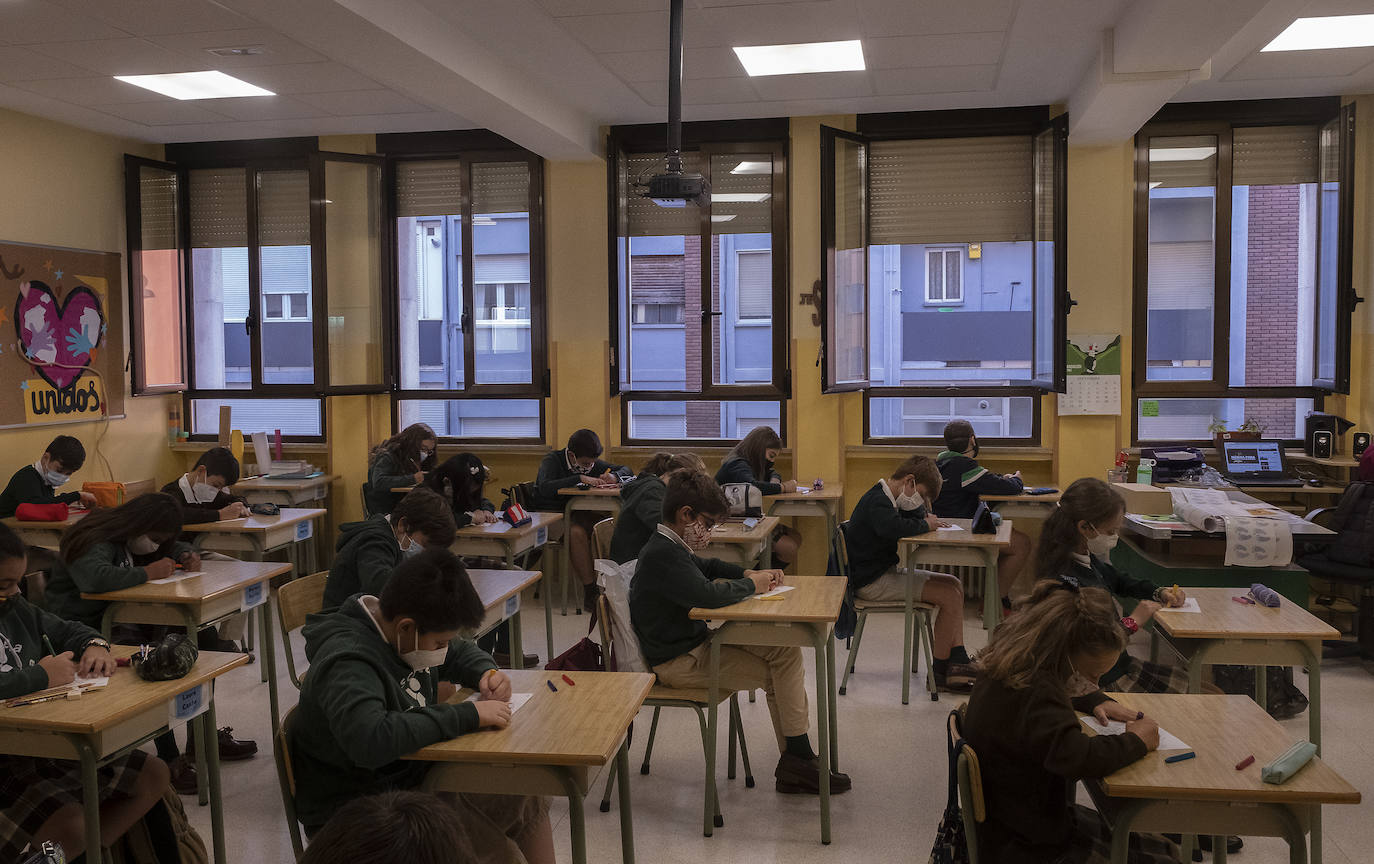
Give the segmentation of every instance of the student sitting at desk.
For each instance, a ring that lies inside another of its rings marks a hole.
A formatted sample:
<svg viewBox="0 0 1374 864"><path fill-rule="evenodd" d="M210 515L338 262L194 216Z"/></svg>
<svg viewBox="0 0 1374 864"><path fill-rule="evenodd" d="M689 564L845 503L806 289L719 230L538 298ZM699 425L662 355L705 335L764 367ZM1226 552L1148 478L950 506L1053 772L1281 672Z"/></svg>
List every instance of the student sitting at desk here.
<svg viewBox="0 0 1374 864"><path fill-rule="evenodd" d="M367 504L369 515L388 514L405 493L391 492L393 488L409 487L423 482L426 471L433 467L438 439L430 426L416 422L374 448L369 455Z"/></svg>
<svg viewBox="0 0 1374 864"><path fill-rule="evenodd" d="M103 677L114 674L116 665L108 644L95 630L34 607L19 593L19 583L26 571L25 546L9 528L0 524L0 700L72 683L76 676ZM59 843L70 861L83 852L85 843L84 792L79 761L0 754L0 861L21 861L26 846L38 847L44 840ZM159 802L170 778L165 762L136 749L99 769L101 843L112 844ZM168 830L155 832L159 853L177 848L164 814L162 822ZM150 820L150 827L158 826L159 820Z"/></svg>
<svg viewBox="0 0 1374 864"><path fill-rule="evenodd" d="M663 684L678 688L707 688L710 680L710 633L706 622L689 618L693 607L720 608L781 585L783 574L777 570L747 570L726 561L700 558L695 554L709 544L711 528L728 512L728 504L718 485L704 474L685 472L670 478L664 500L661 523L642 549L630 588L629 602L632 624L647 663ZM777 792L788 794L818 794L820 765L808 739L809 719L801 648L725 644L719 650L719 682L722 692L764 689L781 756L775 772ZM831 773L830 789L837 794L852 786L847 774Z"/></svg>
<svg viewBox="0 0 1374 864"><path fill-rule="evenodd" d="M436 795L418 791L394 790L352 800L342 806L316 834L298 864L396 864L452 864L456 861L473 861L478 857L454 819L453 809Z"/></svg>
<svg viewBox="0 0 1374 864"><path fill-rule="evenodd" d="M781 439L771 427L761 426L753 429L727 454L715 476L717 484L749 483L756 487L765 496L796 492L797 481L783 479L774 469L774 464L782 448ZM781 523L774 529L772 541L773 567L785 568L795 561L802 539L800 533Z"/></svg>
<svg viewBox="0 0 1374 864"><path fill-rule="evenodd" d="M1111 831L1096 811L1071 802L1078 779L1102 778L1138 760L1159 746L1159 726L1107 698L1094 683L1126 647L1113 599L1103 590L1043 581L1033 588L1033 604L1001 625L978 660L979 676L966 710L961 732L978 757L987 818L977 827L981 858L1001 864L1042 864L1046 862L1109 864ZM1176 848L1159 836L1132 834L1129 861L1133 864L1159 864L1178 861ZM1077 713L1091 713L1101 721L1125 721L1125 733L1117 735L1088 736Z"/></svg>
<svg viewBox="0 0 1374 864"><path fill-rule="evenodd" d="M1019 471L1008 475L993 474L978 464L979 445L971 423L961 419L947 423L943 434L947 449L938 455L936 460L944 482L940 496L934 500L934 513L943 518L972 518L975 514L982 495L1020 495L1025 487ZM1013 528L1010 547L998 555L998 588L1004 610L1011 610L1010 592L1030 557L1032 546L1029 536Z"/></svg>
<svg viewBox="0 0 1374 864"><path fill-rule="evenodd" d="M96 502L93 494L77 491L58 494L55 489L66 484L72 474L81 469L86 457L85 449L79 440L71 436L58 435L49 445L37 461L16 471L0 495L0 518L13 517L19 504L83 503L91 507Z"/></svg>
<svg viewBox="0 0 1374 864"><path fill-rule="evenodd" d="M933 665L937 688L952 692L969 692L976 674L965 648L963 636L963 612L964 594L958 577L924 570L905 575L899 568L898 540L932 531L946 524L928 512L925 502L940 494L942 479L933 460L917 454L899 465L888 479L881 479L860 498L851 516L846 531L850 584L859 599L872 602L903 602L907 580L913 580L913 599L938 607L934 625Z"/></svg>
<svg viewBox="0 0 1374 864"><path fill-rule="evenodd" d="M322 609L338 608L349 596L360 593L379 595L394 569L406 558L417 555L425 548L446 548L453 543L456 529L452 511L437 492L422 486L406 494L390 514L375 514L359 522L346 523L340 526L335 557L326 581Z"/></svg>
<svg viewBox="0 0 1374 864"><path fill-rule="evenodd" d="M226 447L216 447L208 450L198 458L192 470L184 474L179 480L166 484L160 491L173 497L181 506L183 524L199 524L247 517L251 513L242 498L234 497L226 490L239 480L240 463Z"/></svg>
<svg viewBox="0 0 1374 864"><path fill-rule="evenodd" d="M311 616L303 632L310 669L302 688L299 704L286 729L295 773L297 813L309 836L314 834L339 810L359 796L422 786L432 763L402 759L418 749L483 728L505 728L511 721L511 682L478 647L457 635L480 625L484 608L460 561L446 549L428 549L398 566L378 596L355 594L336 610ZM510 862L506 839L514 840L530 864L554 863L552 832L544 800L516 795L461 794L447 797L477 856L451 859L476 862ZM479 691L477 702L449 703L455 683Z"/></svg>
<svg viewBox="0 0 1374 864"><path fill-rule="evenodd" d="M668 481L680 471L689 471L706 474L705 464L697 454L686 452L677 454L658 452L646 463L634 480L624 486L621 491L622 509L616 520L608 552L610 559L620 565L636 559L642 547L655 532L662 516L662 507Z"/></svg>
<svg viewBox="0 0 1374 864"><path fill-rule="evenodd" d="M496 507L484 494L484 486L491 472L475 454L464 452L451 457L428 474L424 484L438 493L450 504L458 528L497 522Z"/></svg>

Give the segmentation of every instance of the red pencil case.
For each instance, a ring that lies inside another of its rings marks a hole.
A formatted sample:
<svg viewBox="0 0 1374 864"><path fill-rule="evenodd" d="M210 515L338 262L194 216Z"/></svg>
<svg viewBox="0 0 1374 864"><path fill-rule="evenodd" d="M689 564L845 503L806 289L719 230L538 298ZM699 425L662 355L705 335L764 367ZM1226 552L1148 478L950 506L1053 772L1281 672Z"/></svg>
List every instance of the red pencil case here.
<svg viewBox="0 0 1374 864"><path fill-rule="evenodd" d="M14 516L18 521L35 522L63 522L69 517L69 509L66 503L57 502L48 504L23 503L18 505Z"/></svg>

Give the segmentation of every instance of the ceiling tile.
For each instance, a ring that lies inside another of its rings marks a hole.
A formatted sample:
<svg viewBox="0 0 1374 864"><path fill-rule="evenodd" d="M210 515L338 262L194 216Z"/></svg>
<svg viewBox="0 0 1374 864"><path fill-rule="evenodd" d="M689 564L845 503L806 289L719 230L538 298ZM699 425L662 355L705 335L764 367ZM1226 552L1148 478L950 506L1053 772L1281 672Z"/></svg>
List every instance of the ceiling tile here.
<svg viewBox="0 0 1374 864"><path fill-rule="evenodd" d="M213 111L235 120L260 121L307 118L327 116L329 112L294 98L279 95L220 99L199 100L200 104Z"/></svg>
<svg viewBox="0 0 1374 864"><path fill-rule="evenodd" d="M1343 77L1352 75L1374 62L1374 48L1350 48L1344 49L1255 53L1238 64L1227 73L1222 80L1229 81L1305 78Z"/></svg>
<svg viewBox="0 0 1374 864"><path fill-rule="evenodd" d="M24 81L16 82L12 86L69 103L92 107L132 103L163 102L169 98L145 89L119 81L107 76Z"/></svg>
<svg viewBox="0 0 1374 864"><path fill-rule="evenodd" d="M0 47L0 81L24 81L57 78L88 77L92 74L90 70L45 56L26 48L15 46Z"/></svg>
<svg viewBox="0 0 1374 864"><path fill-rule="evenodd" d="M644 50L666 45L668 34L668 12L643 12L626 14L595 14L564 18L558 21L571 35L595 53L622 52L629 50Z"/></svg>
<svg viewBox="0 0 1374 864"><path fill-rule="evenodd" d="M199 59L162 47L144 39L124 38L119 39L53 43L32 46L33 50L89 69L94 72L109 75L133 75L171 73L212 69L211 55Z"/></svg>
<svg viewBox="0 0 1374 864"><path fill-rule="evenodd" d="M256 85L280 94L319 93L381 89L380 84L348 67L332 62L320 62L266 66L235 70L235 76Z"/></svg>
<svg viewBox="0 0 1374 864"><path fill-rule="evenodd" d="M664 0L538 0L540 6L555 18L603 14L617 14L639 12L652 12L661 11L665 5Z"/></svg>
<svg viewBox="0 0 1374 864"><path fill-rule="evenodd" d="M866 38L862 43L867 66L871 69L884 69L939 66L997 64L1001 58L1005 34L1001 32L989 32L930 36L903 36Z"/></svg>
<svg viewBox="0 0 1374 864"><path fill-rule="evenodd" d="M194 123L212 122L228 119L223 116L199 104L197 100L184 101L168 100L163 102L107 106L100 109L107 113L131 121L154 126Z"/></svg>
<svg viewBox="0 0 1374 864"><path fill-rule="evenodd" d="M598 57L611 71L624 81L632 83L667 80L668 50L658 50L623 52L603 54ZM746 73L733 51L725 47L684 49L683 72L685 80L712 78L745 77Z"/></svg>
<svg viewBox="0 0 1374 864"><path fill-rule="evenodd" d="M1004 30L1011 26L1018 4L1012 0L913 0L859 0L859 14L868 33L885 36L982 32Z"/></svg>
<svg viewBox="0 0 1374 864"><path fill-rule="evenodd" d="M83 15L73 13L54 4L41 2L0 2L0 41L10 44L27 44L64 41L117 38L128 34L105 23Z"/></svg>
<svg viewBox="0 0 1374 864"><path fill-rule="evenodd" d="M149 40L162 46L209 62L219 69L325 61L326 57L273 30L260 28L218 30L157 36ZM244 46L263 46L263 54L238 57L233 56L225 57L209 54L207 49Z"/></svg>
<svg viewBox="0 0 1374 864"><path fill-rule="evenodd" d="M766 5L718 7L703 10L705 25L692 29L690 19L684 22L684 41L687 46L713 46L768 45L858 39L864 35L864 27L849 2L789 2Z"/></svg>
<svg viewBox="0 0 1374 864"><path fill-rule="evenodd" d="M684 105L708 105L744 103L758 101L759 95L748 78L721 78L699 80L685 83L683 91ZM667 105L667 85L665 81L636 83L631 85L649 104L661 107Z"/></svg>
<svg viewBox="0 0 1374 864"><path fill-rule="evenodd" d="M135 35L151 35L225 29L252 26L253 22L221 5L207 0L54 0L57 4L75 13L92 17Z"/></svg>
<svg viewBox="0 0 1374 864"><path fill-rule="evenodd" d="M419 113L429 111L428 107L388 90L366 90L331 93L304 94L297 97L308 104L340 116L371 114Z"/></svg>
<svg viewBox="0 0 1374 864"><path fill-rule="evenodd" d="M872 74L877 95L904 95L987 91L994 89L998 67L994 65L976 65L884 70L874 70Z"/></svg>
<svg viewBox="0 0 1374 864"><path fill-rule="evenodd" d="M873 96L873 88L868 72L839 72L818 74L765 76L749 79L763 100L817 99L834 98L856 98Z"/></svg>

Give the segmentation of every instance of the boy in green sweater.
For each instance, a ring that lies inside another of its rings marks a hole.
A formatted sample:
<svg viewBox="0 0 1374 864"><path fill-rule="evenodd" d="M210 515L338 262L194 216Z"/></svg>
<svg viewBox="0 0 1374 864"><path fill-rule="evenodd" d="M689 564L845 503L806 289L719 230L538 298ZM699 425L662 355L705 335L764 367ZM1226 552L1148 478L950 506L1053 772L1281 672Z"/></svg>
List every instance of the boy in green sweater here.
<svg viewBox="0 0 1374 864"><path fill-rule="evenodd" d="M59 494L54 490L70 481L70 476L83 466L86 454L82 443L72 436L58 435L37 461L16 471L0 496L0 518L13 517L19 504L83 503L89 506L95 503L95 496L86 492L75 491Z"/></svg>
<svg viewBox="0 0 1374 864"><path fill-rule="evenodd" d="M398 565L378 597L360 593L349 598L339 609L311 616L303 632L310 667L297 708L286 727L297 786L297 814L309 835L318 830L342 805L358 797L395 789L419 788L432 764L402 758L418 749L482 728L505 728L511 722L511 680L472 641L457 638L460 631L479 626L484 609L460 561L446 549L428 549ZM518 796L462 794L453 799L455 813L484 859L503 860L506 838L515 841L530 864L553 864L552 830L542 800ZM448 702L456 683L479 691L477 702Z"/></svg>
<svg viewBox="0 0 1374 864"><path fill-rule="evenodd" d="M446 548L454 542L456 523L451 509L439 494L425 486L407 492L389 515L375 514L362 521L342 524L336 547L336 555L327 578L322 609L336 608L352 595L360 593L380 595L393 569L407 557L419 554L424 548Z"/></svg>

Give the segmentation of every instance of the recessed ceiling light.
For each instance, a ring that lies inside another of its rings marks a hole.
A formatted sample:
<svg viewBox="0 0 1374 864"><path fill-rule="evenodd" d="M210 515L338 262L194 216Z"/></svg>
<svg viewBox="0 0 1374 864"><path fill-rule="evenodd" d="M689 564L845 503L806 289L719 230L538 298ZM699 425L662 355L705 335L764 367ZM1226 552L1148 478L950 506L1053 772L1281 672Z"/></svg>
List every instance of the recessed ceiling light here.
<svg viewBox="0 0 1374 864"><path fill-rule="evenodd" d="M759 174L767 174L771 173L771 162L763 161L741 161L730 173L734 175Z"/></svg>
<svg viewBox="0 0 1374 864"><path fill-rule="evenodd" d="M766 201L771 197L771 193L712 193L711 200L715 203L760 203Z"/></svg>
<svg viewBox="0 0 1374 864"><path fill-rule="evenodd" d="M714 214L710 217L712 222L720 223L732 221L737 218L737 214Z"/></svg>
<svg viewBox="0 0 1374 864"><path fill-rule="evenodd" d="M182 73L126 76L113 76L118 80L180 100L277 95L270 91L218 71L202 71Z"/></svg>
<svg viewBox="0 0 1374 864"><path fill-rule="evenodd" d="M1298 18L1264 48L1262 52L1336 49L1374 46L1374 14L1309 17Z"/></svg>
<svg viewBox="0 0 1374 864"><path fill-rule="evenodd" d="M852 71L861 71L866 68L860 40L838 41L762 46L733 47L749 76L757 76Z"/></svg>
<svg viewBox="0 0 1374 864"><path fill-rule="evenodd" d="M1198 161L1210 158L1216 154L1216 147L1175 147L1173 148L1151 148L1149 157L1151 162L1169 162Z"/></svg>

